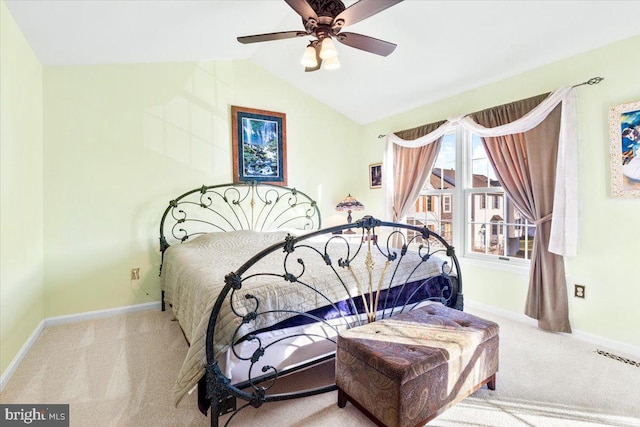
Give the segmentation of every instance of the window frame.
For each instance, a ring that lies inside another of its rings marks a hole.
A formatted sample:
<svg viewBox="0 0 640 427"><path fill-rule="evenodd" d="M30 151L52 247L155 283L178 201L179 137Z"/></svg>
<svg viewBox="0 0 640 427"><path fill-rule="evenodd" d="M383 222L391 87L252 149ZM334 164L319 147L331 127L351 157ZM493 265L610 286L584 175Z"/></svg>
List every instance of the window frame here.
<svg viewBox="0 0 640 427"><path fill-rule="evenodd" d="M456 153L455 165L456 183L453 191L435 189L420 193L428 196L435 195L445 196L451 194L453 204L451 225L453 236L452 246L463 249L458 255L464 258L486 262L499 266L511 266L519 268L527 268L531 265L530 254L528 252L529 259L509 256L500 254L479 253L471 250L473 239L471 231L471 211L472 205L471 198L473 194L484 193L486 206L492 206L491 201L486 200L488 193L503 193L502 203L498 202L504 210L507 205L506 194L503 187L472 188L473 177L472 148L473 134L460 126L454 126L452 130L443 136L455 135ZM505 221L495 225L504 231L513 225Z"/></svg>

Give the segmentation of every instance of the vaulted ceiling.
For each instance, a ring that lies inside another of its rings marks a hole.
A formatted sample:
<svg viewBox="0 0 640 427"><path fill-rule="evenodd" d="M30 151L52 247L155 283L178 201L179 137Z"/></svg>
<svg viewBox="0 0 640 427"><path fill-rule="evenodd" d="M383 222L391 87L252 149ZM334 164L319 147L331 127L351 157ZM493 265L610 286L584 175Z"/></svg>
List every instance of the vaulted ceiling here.
<svg viewBox="0 0 640 427"><path fill-rule="evenodd" d="M283 0L101 0L4 0L23 33L43 65L111 64L230 59L248 59L359 123L364 124L480 86L506 78L640 33L640 1L525 1L453 1L406 0L343 30L367 35L397 44L396 50L386 58L336 43L342 68L334 71L322 70L306 74L299 61L310 37L303 37L244 45L235 40L239 36L303 29L302 18ZM636 61L638 56L630 52L628 61ZM344 1L347 8L355 1Z"/></svg>

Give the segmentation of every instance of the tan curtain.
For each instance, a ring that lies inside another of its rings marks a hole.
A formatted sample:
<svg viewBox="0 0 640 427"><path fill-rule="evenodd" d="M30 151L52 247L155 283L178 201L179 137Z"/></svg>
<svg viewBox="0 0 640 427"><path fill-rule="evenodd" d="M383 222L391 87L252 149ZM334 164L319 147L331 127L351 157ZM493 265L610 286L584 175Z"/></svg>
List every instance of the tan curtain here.
<svg viewBox="0 0 640 427"><path fill-rule="evenodd" d="M393 149L394 168L393 221L397 221L406 216L417 199L421 190L430 174L440 148L442 138L438 138L435 142L424 146L413 148L404 147L394 144ZM405 140L414 140L432 132L445 123L443 120L439 122L425 125L395 133L395 135Z"/></svg>
<svg viewBox="0 0 640 427"><path fill-rule="evenodd" d="M526 132L496 137L482 137L485 148L499 180L509 198L526 217L537 226L531 262L529 289L525 309L525 314L537 320L540 328L558 332L571 332L568 316L568 304L563 256L548 252L553 206L561 113L561 105L558 105L546 119L536 127ZM545 94L539 96L488 109L473 114L473 120L486 127L494 127L512 122L520 118L543 101L549 95Z"/></svg>

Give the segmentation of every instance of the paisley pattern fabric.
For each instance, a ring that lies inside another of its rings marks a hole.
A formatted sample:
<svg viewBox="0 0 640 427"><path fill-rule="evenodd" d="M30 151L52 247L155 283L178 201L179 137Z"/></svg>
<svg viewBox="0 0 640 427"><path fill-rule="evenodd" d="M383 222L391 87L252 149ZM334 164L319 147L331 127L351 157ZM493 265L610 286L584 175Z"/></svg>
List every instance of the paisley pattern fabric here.
<svg viewBox="0 0 640 427"><path fill-rule="evenodd" d="M341 332L337 342L336 385L386 426L414 426L425 422L470 394L498 370L499 328L496 323L435 303L430 303L424 307L386 319Z"/></svg>

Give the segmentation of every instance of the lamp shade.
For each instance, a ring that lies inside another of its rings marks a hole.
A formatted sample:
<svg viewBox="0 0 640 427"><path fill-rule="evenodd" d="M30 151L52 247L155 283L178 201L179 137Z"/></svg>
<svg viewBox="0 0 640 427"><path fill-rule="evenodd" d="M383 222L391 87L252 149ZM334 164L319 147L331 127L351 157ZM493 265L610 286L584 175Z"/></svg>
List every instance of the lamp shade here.
<svg viewBox="0 0 640 427"><path fill-rule="evenodd" d="M321 47L319 55L321 59L326 60L337 56L337 52L333 43L332 39L329 37L325 37L321 42Z"/></svg>
<svg viewBox="0 0 640 427"><path fill-rule="evenodd" d="M364 209L364 205L358 201L354 197L349 194L349 195L342 200L336 207L336 211L360 211Z"/></svg>
<svg viewBox="0 0 640 427"><path fill-rule="evenodd" d="M325 60L324 64L324 68L328 70L335 70L340 68L340 63L337 56Z"/></svg>
<svg viewBox="0 0 640 427"><path fill-rule="evenodd" d="M304 54L301 60L301 64L305 66L306 67L312 68L317 66L318 64L316 56L316 50L311 44L305 48Z"/></svg>

